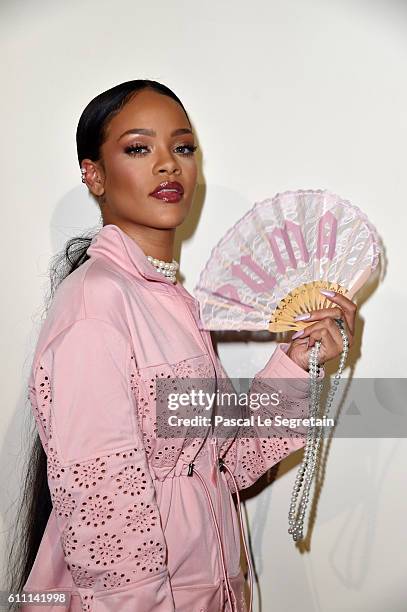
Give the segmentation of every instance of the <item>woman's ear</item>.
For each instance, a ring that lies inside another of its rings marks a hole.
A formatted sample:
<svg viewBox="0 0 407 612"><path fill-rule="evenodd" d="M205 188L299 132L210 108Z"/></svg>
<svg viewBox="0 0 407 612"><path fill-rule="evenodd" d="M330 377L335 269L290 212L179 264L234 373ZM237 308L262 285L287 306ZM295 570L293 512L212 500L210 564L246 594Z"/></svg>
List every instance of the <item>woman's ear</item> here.
<svg viewBox="0 0 407 612"><path fill-rule="evenodd" d="M94 162L87 158L82 160L81 164L81 168L83 177L83 181L88 187L92 194L98 198L104 195L104 182L105 176L103 170L101 166L98 162Z"/></svg>

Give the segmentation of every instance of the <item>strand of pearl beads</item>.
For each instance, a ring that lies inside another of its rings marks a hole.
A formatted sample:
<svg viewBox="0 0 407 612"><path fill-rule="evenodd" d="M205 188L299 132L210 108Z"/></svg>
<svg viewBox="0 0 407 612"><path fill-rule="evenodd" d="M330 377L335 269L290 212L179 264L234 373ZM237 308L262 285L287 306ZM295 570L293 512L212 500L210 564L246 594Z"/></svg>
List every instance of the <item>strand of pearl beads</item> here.
<svg viewBox="0 0 407 612"><path fill-rule="evenodd" d="M170 279L174 284L176 281L176 273L179 267L179 265L177 261L173 259L172 262L167 262L153 257L148 254L147 258L150 263L155 267L157 271Z"/></svg>
<svg viewBox="0 0 407 612"><path fill-rule="evenodd" d="M303 539L303 528L306 509L309 499L309 493L318 460L318 455L323 427L314 425L310 425L308 429L303 458L298 470L293 488L288 519L289 524L288 533L292 535L294 542ZM320 367L318 362L318 358L321 342L317 340L310 351L309 362L310 385L311 387L309 416L316 419L320 411L320 399L322 388L322 382L319 378ZM343 319L338 318L334 320L338 326L342 337L343 347L337 372L334 377L333 386L328 395L326 408L322 418L325 418L328 414L344 368L349 349L349 340L344 329ZM297 501L302 486L304 487L300 501L297 509Z"/></svg>

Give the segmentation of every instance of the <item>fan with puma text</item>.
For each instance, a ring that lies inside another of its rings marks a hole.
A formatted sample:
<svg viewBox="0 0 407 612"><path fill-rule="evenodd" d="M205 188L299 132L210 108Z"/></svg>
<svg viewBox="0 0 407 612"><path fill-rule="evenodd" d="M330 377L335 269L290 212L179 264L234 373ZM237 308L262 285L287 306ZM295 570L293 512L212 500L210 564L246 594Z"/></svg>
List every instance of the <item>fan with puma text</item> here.
<svg viewBox="0 0 407 612"><path fill-rule="evenodd" d="M239 220L228 231L213 249L194 290L194 295L199 300L200 314L204 329L219 330L266 330L277 332L303 329L308 323L293 320L295 316L313 310L336 306L319 292L321 288L334 290L351 299L367 280L378 264L381 251L381 243L376 230L362 210L327 190L299 190L281 193L257 203Z"/></svg>

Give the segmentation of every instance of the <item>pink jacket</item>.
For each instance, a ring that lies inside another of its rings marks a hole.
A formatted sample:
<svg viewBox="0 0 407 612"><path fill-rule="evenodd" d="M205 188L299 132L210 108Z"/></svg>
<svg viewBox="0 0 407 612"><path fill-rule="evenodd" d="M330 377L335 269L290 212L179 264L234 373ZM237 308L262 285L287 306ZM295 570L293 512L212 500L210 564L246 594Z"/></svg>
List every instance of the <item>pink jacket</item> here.
<svg viewBox="0 0 407 612"><path fill-rule="evenodd" d="M205 440L190 437L169 439L156 437L155 402L156 377L227 377L212 347L210 332L202 329L197 301L179 282L175 284L155 270L135 241L116 225L106 225L98 231L88 250L89 259L65 279L58 288L38 339L29 380L29 396L42 443L48 457L47 472L53 507L25 591L70 591L70 606L46 608L54 611L137 612L228 612L232 601L233 612L245 610L243 573L240 568L240 527L231 492L250 486L272 466L304 444L304 437L217 439L210 435ZM280 378L286 398L284 415L294 418L308 413L309 375L284 354L289 344L280 344L251 384L267 384L267 378ZM220 456L229 470L218 469ZM34 612L40 608L27 605L21 609Z"/></svg>

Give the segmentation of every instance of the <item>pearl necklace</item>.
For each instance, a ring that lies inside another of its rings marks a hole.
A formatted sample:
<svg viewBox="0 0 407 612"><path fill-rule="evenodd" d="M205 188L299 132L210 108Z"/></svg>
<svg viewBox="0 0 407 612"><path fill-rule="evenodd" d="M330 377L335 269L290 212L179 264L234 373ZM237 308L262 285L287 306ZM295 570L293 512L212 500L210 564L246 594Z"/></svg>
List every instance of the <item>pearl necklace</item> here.
<svg viewBox="0 0 407 612"><path fill-rule="evenodd" d="M303 527L306 508L308 502L310 489L318 459L318 451L321 438L322 427L314 425L308 428L306 441L302 463L299 467L293 488L288 519L289 524L288 533L292 535L294 542L303 538ZM318 380L319 372L318 356L321 342L317 340L310 351L309 360L309 368L311 389L310 400L310 417L317 418L320 410L320 397L322 389L322 380ZM330 391L327 398L327 407L322 418L327 416L342 373L344 368L349 348L349 341L344 329L343 319L334 319L339 328L343 343L343 350L341 354L339 367L333 382L334 386ZM302 486L305 486L297 510L296 509L298 496Z"/></svg>
<svg viewBox="0 0 407 612"><path fill-rule="evenodd" d="M156 269L159 272L170 279L172 283L176 283L176 272L179 267L179 264L173 258L172 262L168 262L154 258L148 254L147 259Z"/></svg>

